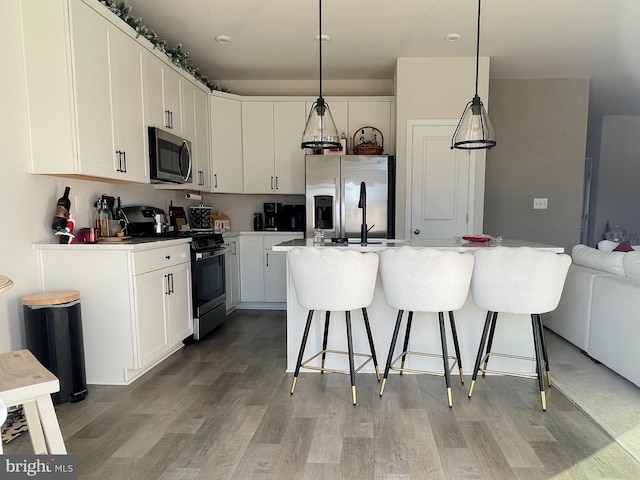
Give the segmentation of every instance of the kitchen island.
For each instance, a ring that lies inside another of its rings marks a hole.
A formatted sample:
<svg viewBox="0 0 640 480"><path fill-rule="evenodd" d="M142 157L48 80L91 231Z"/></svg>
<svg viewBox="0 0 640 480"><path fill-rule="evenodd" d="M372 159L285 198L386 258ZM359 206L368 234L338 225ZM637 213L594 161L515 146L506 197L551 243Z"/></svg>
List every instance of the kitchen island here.
<svg viewBox="0 0 640 480"><path fill-rule="evenodd" d="M273 251L287 251L297 247L312 248L341 248L364 252L373 252L405 245L421 248L428 247L469 253L480 248L491 248L491 245L462 243L452 239L431 239L407 241L403 240L373 239L366 245L361 245L357 239L350 240L358 243L336 244L328 241L319 246L314 246L312 239L297 239L273 246ZM471 375L487 311L475 305L470 292L463 308L454 312L461 354L462 367L466 375ZM502 313L499 318L500 327L496 329L492 351L508 354L533 357L534 350L530 316ZM373 302L367 309L379 365L382 371L386 360L397 314L386 302L380 276L378 275ZM298 302L294 286L287 265L287 372L293 372L299 350L307 312ZM441 351L437 313L415 313L413 322L409 350L436 353ZM343 313L333 313L329 336L329 348L346 351L346 327ZM491 359L491 368L499 370L506 370L526 374L534 374L535 362L508 358L496 357ZM370 352L360 310L352 311L352 322L354 351L362 353ZM317 312L314 317L307 344L305 359L322 349L322 333L324 322L317 319L324 317L323 312ZM406 367L438 371L442 369L442 359L426 357L408 356ZM539 250L563 253L564 249L560 247L521 240L503 239L501 245L509 247L527 246ZM327 356L327 367L348 370L348 363L345 355ZM401 352L407 313L405 313L394 358ZM454 351L449 328L447 327L448 347L449 353ZM375 372L370 362L363 368L363 372ZM550 362L552 375L554 365L551 357ZM455 386L456 377L452 375L452 381Z"/></svg>

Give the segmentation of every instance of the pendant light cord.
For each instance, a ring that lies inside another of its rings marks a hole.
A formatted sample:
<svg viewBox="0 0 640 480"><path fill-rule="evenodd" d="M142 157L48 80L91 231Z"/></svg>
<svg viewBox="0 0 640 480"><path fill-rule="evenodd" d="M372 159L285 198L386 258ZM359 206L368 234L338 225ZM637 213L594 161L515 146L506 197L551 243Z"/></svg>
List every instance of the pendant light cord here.
<svg viewBox="0 0 640 480"><path fill-rule="evenodd" d="M322 98L322 7L321 5L323 0L319 0L319 36L318 40L319 44L319 98Z"/></svg>
<svg viewBox="0 0 640 480"><path fill-rule="evenodd" d="M481 6L481 0L478 0L478 4L477 27L477 31L476 54L476 67L475 90L475 96L478 97L478 89L479 67L479 56L480 34L480 28Z"/></svg>

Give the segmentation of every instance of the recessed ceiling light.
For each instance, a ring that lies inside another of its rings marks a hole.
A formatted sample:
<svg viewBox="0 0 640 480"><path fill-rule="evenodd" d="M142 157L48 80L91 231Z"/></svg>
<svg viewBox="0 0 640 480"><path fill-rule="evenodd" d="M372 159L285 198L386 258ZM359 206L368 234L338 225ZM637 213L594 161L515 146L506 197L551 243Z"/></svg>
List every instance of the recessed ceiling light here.
<svg viewBox="0 0 640 480"><path fill-rule="evenodd" d="M316 42L317 41L320 39L322 40L322 43L326 43L330 41L330 36L324 34L320 36L316 35L315 38Z"/></svg>
<svg viewBox="0 0 640 480"><path fill-rule="evenodd" d="M455 33L447 34L445 38L450 42L454 42L458 41L461 37L460 35Z"/></svg>
<svg viewBox="0 0 640 480"><path fill-rule="evenodd" d="M216 42L220 44L227 44L231 42L231 37L224 35L219 35L215 37Z"/></svg>

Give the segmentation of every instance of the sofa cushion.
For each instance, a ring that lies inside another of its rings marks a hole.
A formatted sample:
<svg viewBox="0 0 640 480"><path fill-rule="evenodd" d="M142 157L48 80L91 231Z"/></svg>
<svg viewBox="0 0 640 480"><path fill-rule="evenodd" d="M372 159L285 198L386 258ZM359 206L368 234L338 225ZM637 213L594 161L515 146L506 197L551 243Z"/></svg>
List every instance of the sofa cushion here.
<svg viewBox="0 0 640 480"><path fill-rule="evenodd" d="M572 257L574 263L614 274L620 276L625 276L623 261L625 254L624 252L606 252L581 244L574 246L572 250Z"/></svg>
<svg viewBox="0 0 640 480"><path fill-rule="evenodd" d="M626 277L635 279L640 280L640 252L632 252L634 253L629 253L624 256L623 261L624 272Z"/></svg>
<svg viewBox="0 0 640 480"><path fill-rule="evenodd" d="M619 242L617 242L609 240L602 240L597 244L597 249L604 252L610 252L614 250L619 244Z"/></svg>

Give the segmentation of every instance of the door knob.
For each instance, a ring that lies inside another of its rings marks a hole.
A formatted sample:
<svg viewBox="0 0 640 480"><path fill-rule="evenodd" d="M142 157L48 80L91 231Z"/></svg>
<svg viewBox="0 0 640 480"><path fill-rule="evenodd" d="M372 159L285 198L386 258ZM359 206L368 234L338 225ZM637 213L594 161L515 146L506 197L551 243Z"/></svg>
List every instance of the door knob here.
<svg viewBox="0 0 640 480"><path fill-rule="evenodd" d="M417 229L413 232L415 235L419 235L420 234L420 230L418 229Z"/></svg>

